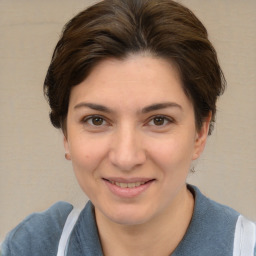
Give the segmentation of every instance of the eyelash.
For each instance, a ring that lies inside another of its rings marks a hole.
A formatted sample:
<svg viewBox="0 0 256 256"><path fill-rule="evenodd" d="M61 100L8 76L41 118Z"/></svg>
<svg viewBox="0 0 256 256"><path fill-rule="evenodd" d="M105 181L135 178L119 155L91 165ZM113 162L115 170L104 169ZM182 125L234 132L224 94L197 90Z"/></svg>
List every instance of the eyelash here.
<svg viewBox="0 0 256 256"><path fill-rule="evenodd" d="M106 118L100 115L90 115L92 116L88 116L82 119L82 123L85 124L87 124L93 127L99 127L103 126L102 124L98 125L96 125L92 123L94 119L99 119L103 121L105 123L109 123L106 120ZM91 124L90 122L91 120Z"/></svg>
<svg viewBox="0 0 256 256"><path fill-rule="evenodd" d="M81 120L82 123L88 125L92 127L99 127L99 128L103 126L109 126L111 125L109 121L104 117L100 115L92 115L86 117ZM173 123L175 122L172 118L164 116L165 115L158 115L150 117L146 123L146 125L152 126L159 127L159 128L164 127L171 123ZM149 123L156 121L156 119L163 119L160 121L162 121L165 123L158 125L154 123L152 124ZM98 125L92 123L94 119L101 119L98 121L103 122Z"/></svg>
<svg viewBox="0 0 256 256"><path fill-rule="evenodd" d="M174 123L174 120L172 118L164 116L165 115L157 115L152 117L151 117L147 123L147 124L151 124L149 123L156 121L156 119L163 119L161 120L165 123L158 125L155 124L155 123L149 126L162 127L164 127L169 124L172 123Z"/></svg>

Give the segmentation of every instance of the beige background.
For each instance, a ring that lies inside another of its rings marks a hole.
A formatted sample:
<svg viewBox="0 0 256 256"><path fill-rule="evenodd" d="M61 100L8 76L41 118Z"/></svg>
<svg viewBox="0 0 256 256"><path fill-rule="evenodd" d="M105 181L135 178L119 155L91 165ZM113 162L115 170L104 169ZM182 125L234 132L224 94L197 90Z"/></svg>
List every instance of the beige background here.
<svg viewBox="0 0 256 256"><path fill-rule="evenodd" d="M48 107L43 96L42 85L52 52L64 24L75 14L94 1L70 0L48 0L44 1L34 0L0 0L0 124L0 242L7 232L31 212L44 210L59 199L71 202L78 206L84 204L86 198L80 190L73 176L71 165L64 158L64 151L62 147L62 134L51 126L48 117ZM192 9L201 19L208 29L210 37L218 52L220 61L226 76L228 84L227 92L218 103L218 113L217 122L214 133L210 138L205 153L196 164L196 172L188 181L197 184L205 194L218 201L230 206L256 221L256 71L256 0L183 0L182 2Z"/></svg>

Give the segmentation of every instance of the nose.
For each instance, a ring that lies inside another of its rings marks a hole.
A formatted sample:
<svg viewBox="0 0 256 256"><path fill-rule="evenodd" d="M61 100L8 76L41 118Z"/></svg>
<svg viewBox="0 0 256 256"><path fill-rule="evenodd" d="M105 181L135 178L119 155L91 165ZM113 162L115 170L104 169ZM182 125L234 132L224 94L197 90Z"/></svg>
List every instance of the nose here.
<svg viewBox="0 0 256 256"><path fill-rule="evenodd" d="M112 164L119 169L123 171L130 171L141 165L145 162L146 158L146 153L143 148L142 141L142 136L138 130L137 132L135 128L124 127L119 129L114 135L113 133L113 139L111 143L111 149L109 153L109 158Z"/></svg>

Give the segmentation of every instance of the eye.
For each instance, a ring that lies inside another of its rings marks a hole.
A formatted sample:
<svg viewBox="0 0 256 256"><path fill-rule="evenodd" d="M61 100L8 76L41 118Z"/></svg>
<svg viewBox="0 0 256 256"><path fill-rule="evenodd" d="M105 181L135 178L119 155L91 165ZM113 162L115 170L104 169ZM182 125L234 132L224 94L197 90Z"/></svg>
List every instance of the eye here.
<svg viewBox="0 0 256 256"><path fill-rule="evenodd" d="M93 116L90 116L83 119L82 122L91 126L102 126L107 125L107 124L106 120L102 117L100 116L96 116L97 115Z"/></svg>
<svg viewBox="0 0 256 256"><path fill-rule="evenodd" d="M168 118L164 116L156 116L152 118L151 119L148 123L150 126L164 126L168 125L168 124L173 122L172 119Z"/></svg>

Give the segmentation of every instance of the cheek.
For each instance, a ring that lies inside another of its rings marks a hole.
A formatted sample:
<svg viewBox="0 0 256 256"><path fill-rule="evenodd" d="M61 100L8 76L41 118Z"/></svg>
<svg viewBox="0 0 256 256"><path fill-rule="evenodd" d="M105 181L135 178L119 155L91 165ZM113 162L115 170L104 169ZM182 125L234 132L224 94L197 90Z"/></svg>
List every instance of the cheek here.
<svg viewBox="0 0 256 256"><path fill-rule="evenodd" d="M86 137L88 138L78 138L70 143L70 148L71 158L74 169L75 172L84 173L84 174L93 172L101 162L104 157L106 153L106 146L101 140L101 143L97 143L97 139L96 141L95 138Z"/></svg>
<svg viewBox="0 0 256 256"><path fill-rule="evenodd" d="M72 143L70 143L70 151L74 174L75 174L77 181L84 192L89 198L93 198L95 190L97 187L97 182L100 178L100 172L99 172L101 164L104 158L106 150L106 147L101 144L97 143L97 140L88 138L81 138L77 140L72 140Z"/></svg>
<svg viewBox="0 0 256 256"><path fill-rule="evenodd" d="M159 140L152 144L148 145L149 153L154 161L155 162L164 169L168 170L171 169L175 170L180 171L180 168L184 168L184 172L189 168L192 160L193 152L194 145L193 140L185 136L181 137L177 136L172 136L172 138L166 138L163 140Z"/></svg>

